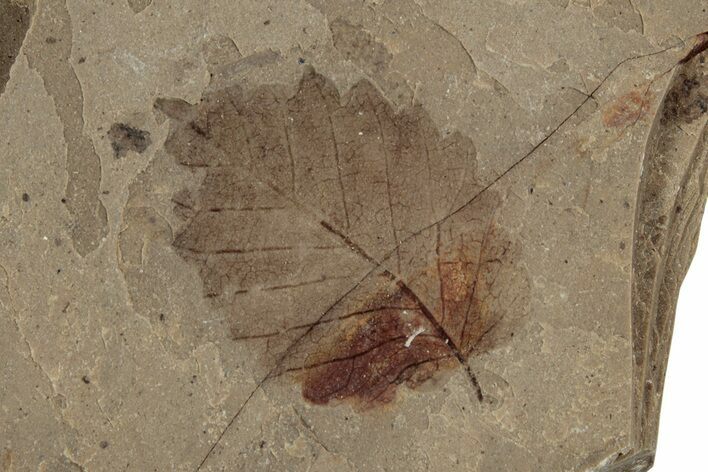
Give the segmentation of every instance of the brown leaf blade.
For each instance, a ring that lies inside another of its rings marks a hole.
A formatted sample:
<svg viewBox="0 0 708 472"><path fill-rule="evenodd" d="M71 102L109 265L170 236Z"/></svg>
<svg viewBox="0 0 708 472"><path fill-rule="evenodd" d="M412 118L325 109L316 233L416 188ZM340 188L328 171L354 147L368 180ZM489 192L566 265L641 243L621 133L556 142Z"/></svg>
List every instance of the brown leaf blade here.
<svg viewBox="0 0 708 472"><path fill-rule="evenodd" d="M264 346L270 378L292 375L301 382L304 398L318 405L350 400L363 409L392 402L400 384L413 388L432 378L437 372L464 365L476 389L480 389L466 363L470 354L485 352L506 339L525 312L527 281L517 265L520 247L511 241L494 216L502 200L490 191L460 211L451 212L461 193L483 188L475 179L475 149L471 141L457 133L441 134L419 104L397 111L368 81L361 81L342 96L330 81L310 69L291 95L274 86L262 86L248 94L235 87L210 93L194 106L163 98L155 104L172 119L173 127L165 146L181 165L203 173L201 185L193 195L184 190L174 196L175 212L187 219L172 245L183 258L198 267L206 296L229 312L234 339Z"/></svg>

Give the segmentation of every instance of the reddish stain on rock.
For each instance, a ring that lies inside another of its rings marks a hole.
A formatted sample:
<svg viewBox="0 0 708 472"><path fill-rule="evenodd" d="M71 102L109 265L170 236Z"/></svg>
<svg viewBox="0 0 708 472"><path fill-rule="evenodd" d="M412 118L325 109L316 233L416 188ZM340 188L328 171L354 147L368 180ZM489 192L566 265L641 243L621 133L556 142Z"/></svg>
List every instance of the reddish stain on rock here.
<svg viewBox="0 0 708 472"><path fill-rule="evenodd" d="M607 106L603 113L602 118L604 125L609 128L623 127L634 123L646 114L650 107L650 102L651 96L647 90L635 89L615 99Z"/></svg>

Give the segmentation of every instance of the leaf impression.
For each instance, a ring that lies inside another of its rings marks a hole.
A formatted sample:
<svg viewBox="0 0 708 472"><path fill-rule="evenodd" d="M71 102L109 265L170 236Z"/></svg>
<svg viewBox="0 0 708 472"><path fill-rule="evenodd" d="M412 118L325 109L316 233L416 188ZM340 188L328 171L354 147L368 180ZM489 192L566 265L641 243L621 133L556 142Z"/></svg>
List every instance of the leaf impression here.
<svg viewBox="0 0 708 472"><path fill-rule="evenodd" d="M489 189L473 202L460 208L460 203L484 187L475 178L476 151L471 140L457 132L440 132L420 103L397 109L369 82L363 79L342 95L331 81L309 68L293 89L267 84L246 93L236 86L210 92L196 105L173 99L158 99L155 106L171 118L172 128L164 147L181 165L193 170L200 183L197 190L174 194L175 211L186 221L173 240L173 247L184 259L198 268L206 296L228 312L234 341L255 343L263 348L269 377L290 376L300 382L304 399L320 405L349 401L364 410L393 402L401 384L413 390L442 371L464 368L480 401L484 395L467 362L471 355L487 352L509 340L528 309L528 280L518 262L521 246L509 236L497 215L504 199Z"/></svg>

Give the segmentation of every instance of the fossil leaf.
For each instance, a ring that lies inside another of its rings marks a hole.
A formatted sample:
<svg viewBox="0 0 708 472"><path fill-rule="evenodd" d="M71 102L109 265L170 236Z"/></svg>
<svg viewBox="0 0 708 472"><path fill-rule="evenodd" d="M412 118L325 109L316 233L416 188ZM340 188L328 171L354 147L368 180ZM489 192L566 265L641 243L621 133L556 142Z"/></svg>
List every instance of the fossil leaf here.
<svg viewBox="0 0 708 472"><path fill-rule="evenodd" d="M309 69L291 95L278 86L262 86L248 93L236 87L211 92L194 106L164 98L156 103L174 122L165 148L184 166L204 173L200 188L193 194L183 190L173 197L176 212L187 220L174 239L173 246L184 259L199 267L205 295L229 312L233 337L238 342L253 342L264 347L270 378L291 375L301 381L304 398L319 405L349 399L364 408L391 402L399 385L418 386L439 371L463 366L480 399L483 395L466 361L471 354L487 351L509 337L526 310L526 279L517 262L520 249L494 217L502 198L490 191L483 192L475 177L475 149L472 141L458 133L441 133L420 104L396 110L369 81L361 81L341 96L331 81ZM459 204L476 195L468 205Z"/></svg>

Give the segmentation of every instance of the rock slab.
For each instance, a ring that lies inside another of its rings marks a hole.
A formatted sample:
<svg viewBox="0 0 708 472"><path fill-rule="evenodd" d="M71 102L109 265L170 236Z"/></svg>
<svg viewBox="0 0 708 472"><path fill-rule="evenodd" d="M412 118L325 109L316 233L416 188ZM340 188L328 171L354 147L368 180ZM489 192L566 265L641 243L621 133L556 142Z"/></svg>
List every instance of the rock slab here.
<svg viewBox="0 0 708 472"><path fill-rule="evenodd" d="M699 1L436 1L428 0L164 1L0 0L0 471L40 470L527 471L646 471L652 466L677 294L694 251L706 197L708 97L708 14Z"/></svg>

